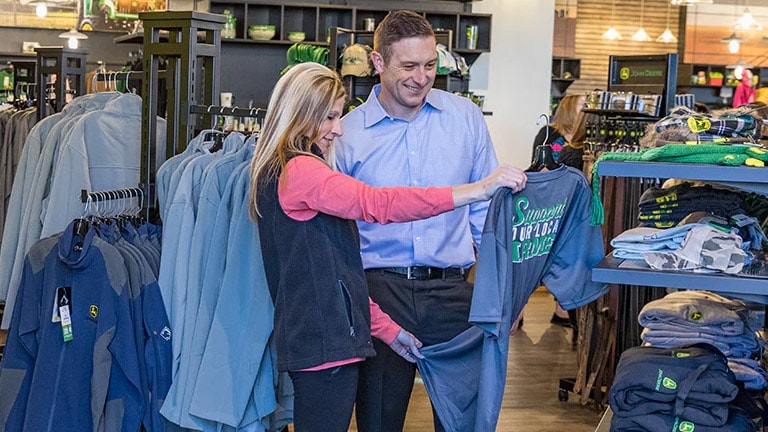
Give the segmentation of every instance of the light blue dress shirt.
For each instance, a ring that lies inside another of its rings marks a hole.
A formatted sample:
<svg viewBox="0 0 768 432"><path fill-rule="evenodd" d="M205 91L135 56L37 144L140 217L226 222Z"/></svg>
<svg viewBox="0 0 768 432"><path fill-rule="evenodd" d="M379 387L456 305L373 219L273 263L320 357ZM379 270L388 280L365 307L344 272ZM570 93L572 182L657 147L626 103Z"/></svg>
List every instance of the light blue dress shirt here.
<svg viewBox="0 0 768 432"><path fill-rule="evenodd" d="M409 121L389 115L378 101L380 85L376 85L365 103L347 114L342 121L344 135L337 138L335 147L338 170L374 186L447 186L475 182L489 175L498 165L495 152L481 111L468 99L435 89L429 92L424 103L414 118ZM384 225L358 222L364 268L422 265L441 267L461 266L466 267L474 263L474 252L472 242L479 246L488 202L480 202L424 220L398 224Z"/></svg>

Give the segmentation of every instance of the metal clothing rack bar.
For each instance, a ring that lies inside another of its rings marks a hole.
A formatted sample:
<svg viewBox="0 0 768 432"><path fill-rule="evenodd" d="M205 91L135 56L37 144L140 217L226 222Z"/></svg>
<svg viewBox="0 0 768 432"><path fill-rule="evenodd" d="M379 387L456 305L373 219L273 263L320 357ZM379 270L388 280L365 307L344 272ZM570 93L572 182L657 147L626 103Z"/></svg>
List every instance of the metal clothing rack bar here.
<svg viewBox="0 0 768 432"><path fill-rule="evenodd" d="M99 82L114 80L143 81L143 71L121 71L111 72L107 71L105 72L98 72L94 75L94 79ZM165 79L166 75L166 70L158 70L158 79Z"/></svg>
<svg viewBox="0 0 768 432"><path fill-rule="evenodd" d="M200 105L192 105L190 108L190 114L211 115L223 115L240 117L259 118L264 118L266 114L266 110L261 108L253 108L227 107L211 105L210 106Z"/></svg>
<svg viewBox="0 0 768 432"><path fill-rule="evenodd" d="M138 197L143 197L144 191L139 187L134 188L127 188L114 190L96 191L81 190L81 203L93 202L97 202L129 198Z"/></svg>

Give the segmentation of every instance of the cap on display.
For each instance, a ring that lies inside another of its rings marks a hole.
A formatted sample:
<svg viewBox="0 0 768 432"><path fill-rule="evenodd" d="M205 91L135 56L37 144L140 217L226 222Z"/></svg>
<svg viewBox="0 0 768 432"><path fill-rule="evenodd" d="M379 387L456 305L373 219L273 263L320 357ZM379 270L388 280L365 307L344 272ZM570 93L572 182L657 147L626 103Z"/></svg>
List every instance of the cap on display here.
<svg viewBox="0 0 768 432"><path fill-rule="evenodd" d="M373 69L370 63L370 53L372 50L369 46L360 44L353 44L345 49L343 52L343 57L341 71L341 76L354 76L363 77L373 75Z"/></svg>

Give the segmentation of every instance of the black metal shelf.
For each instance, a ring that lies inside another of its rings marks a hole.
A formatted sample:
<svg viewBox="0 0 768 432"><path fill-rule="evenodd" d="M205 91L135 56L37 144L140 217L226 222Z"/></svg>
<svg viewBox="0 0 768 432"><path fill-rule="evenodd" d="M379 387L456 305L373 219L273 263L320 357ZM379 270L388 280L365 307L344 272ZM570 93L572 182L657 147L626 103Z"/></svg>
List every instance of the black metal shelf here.
<svg viewBox="0 0 768 432"><path fill-rule="evenodd" d="M635 110L604 109L583 109L582 111L585 113L602 115L606 116L627 117L636 117L644 119L648 119L653 120L658 119L658 117L642 112Z"/></svg>
<svg viewBox="0 0 768 432"><path fill-rule="evenodd" d="M644 261L618 259L612 256L608 256L592 270L592 280L597 282L628 285L703 290L723 293L751 301L768 304L768 279L745 276L744 277L724 274L705 274L686 271L658 271L650 269Z"/></svg>
<svg viewBox="0 0 768 432"><path fill-rule="evenodd" d="M238 38L232 39L226 39L222 38L222 44L232 43L255 44L278 45L285 45L289 46L297 43L320 46L327 46L330 44L325 41L311 41L305 40L300 42L296 42L287 40L272 39L268 40L259 40Z"/></svg>
<svg viewBox="0 0 768 432"><path fill-rule="evenodd" d="M768 304L768 279L755 277L720 274L705 274L681 271L656 271L649 268L642 260L622 260L609 256L593 269L592 279L597 282L630 285L707 290L723 293L748 300ZM597 166L599 176L643 178L674 178L715 182L768 195L768 169L742 166L735 167L703 164L621 161L600 161Z"/></svg>
<svg viewBox="0 0 768 432"><path fill-rule="evenodd" d="M768 169L764 168L741 166L725 166L705 164L666 163L660 162L610 161L599 161L598 166L598 174L603 176L651 178L672 178L708 181L724 184L746 190L768 195Z"/></svg>

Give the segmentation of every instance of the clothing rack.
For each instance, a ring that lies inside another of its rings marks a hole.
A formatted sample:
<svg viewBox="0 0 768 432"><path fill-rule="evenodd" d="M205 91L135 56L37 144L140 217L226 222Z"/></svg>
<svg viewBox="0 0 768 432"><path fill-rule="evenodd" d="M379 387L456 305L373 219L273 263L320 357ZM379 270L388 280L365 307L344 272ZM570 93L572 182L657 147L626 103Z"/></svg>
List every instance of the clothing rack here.
<svg viewBox="0 0 768 432"><path fill-rule="evenodd" d="M232 130L248 133L253 132L254 128L260 127L260 124L253 123L246 126L237 123L236 121L227 122L227 118L233 119L235 117L239 119L247 118L254 119L259 123L263 120L266 114L266 110L259 108L248 108L217 106L213 105L209 106L198 105L190 106L190 114L201 115L201 120L195 123L198 125L209 125L202 127L215 129L219 126L217 118L221 116L225 119L222 129L226 131Z"/></svg>
<svg viewBox="0 0 768 432"><path fill-rule="evenodd" d="M126 84L126 88L132 82L140 87L143 80L143 71L100 71L93 75L92 81L97 82L111 82L124 81ZM166 78L166 71L161 69L158 73L158 79L162 80Z"/></svg>

